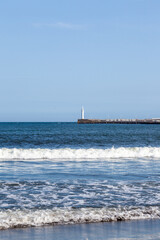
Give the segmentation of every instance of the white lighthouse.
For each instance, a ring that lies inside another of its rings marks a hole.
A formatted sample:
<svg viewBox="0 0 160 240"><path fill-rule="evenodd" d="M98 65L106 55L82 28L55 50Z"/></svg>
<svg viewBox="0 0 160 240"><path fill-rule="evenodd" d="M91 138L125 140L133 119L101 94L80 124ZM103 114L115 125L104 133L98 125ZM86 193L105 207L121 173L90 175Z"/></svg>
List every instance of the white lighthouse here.
<svg viewBox="0 0 160 240"><path fill-rule="evenodd" d="M84 119L84 109L82 105L81 112L81 119Z"/></svg>

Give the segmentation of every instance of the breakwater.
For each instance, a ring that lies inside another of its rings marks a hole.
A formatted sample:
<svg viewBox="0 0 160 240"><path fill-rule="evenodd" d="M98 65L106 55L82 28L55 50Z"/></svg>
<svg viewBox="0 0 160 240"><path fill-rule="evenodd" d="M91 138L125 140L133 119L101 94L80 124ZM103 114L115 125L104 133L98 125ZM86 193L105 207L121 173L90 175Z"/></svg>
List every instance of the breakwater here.
<svg viewBox="0 0 160 240"><path fill-rule="evenodd" d="M160 124L160 119L102 119L104 120L98 119L78 119L77 123L80 124Z"/></svg>

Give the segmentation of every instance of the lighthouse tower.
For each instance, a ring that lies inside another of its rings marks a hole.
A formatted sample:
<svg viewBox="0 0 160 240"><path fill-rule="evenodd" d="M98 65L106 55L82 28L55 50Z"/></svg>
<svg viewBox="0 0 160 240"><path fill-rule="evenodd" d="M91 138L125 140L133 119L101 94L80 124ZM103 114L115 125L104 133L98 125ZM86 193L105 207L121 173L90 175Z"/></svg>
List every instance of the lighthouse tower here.
<svg viewBox="0 0 160 240"><path fill-rule="evenodd" d="M81 112L81 119L84 119L84 109L82 105Z"/></svg>

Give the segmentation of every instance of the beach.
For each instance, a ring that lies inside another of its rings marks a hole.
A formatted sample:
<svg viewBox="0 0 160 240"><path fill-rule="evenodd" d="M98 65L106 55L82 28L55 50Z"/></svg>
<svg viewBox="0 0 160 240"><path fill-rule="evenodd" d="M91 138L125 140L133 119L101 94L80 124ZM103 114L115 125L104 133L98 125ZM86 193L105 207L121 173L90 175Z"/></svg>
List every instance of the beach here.
<svg viewBox="0 0 160 240"><path fill-rule="evenodd" d="M95 240L160 239L160 83L160 72L159 68L160 56L159 38L160 34L160 1L142 0L89 1L81 0L45 1L33 0L23 1L1 1L0 7L1 45L0 64L1 68L0 75L0 215L0 240Z"/></svg>
<svg viewBox="0 0 160 240"><path fill-rule="evenodd" d="M156 240L160 239L160 220L144 220L138 221L133 221L119 222L105 223L101 223L83 224L56 226L29 228L13 229L2 231L0 232L1 240L8 240L6 239L15 240L20 239L31 240L29 239L36 240L76 240L115 240L117 239L122 240L135 239Z"/></svg>

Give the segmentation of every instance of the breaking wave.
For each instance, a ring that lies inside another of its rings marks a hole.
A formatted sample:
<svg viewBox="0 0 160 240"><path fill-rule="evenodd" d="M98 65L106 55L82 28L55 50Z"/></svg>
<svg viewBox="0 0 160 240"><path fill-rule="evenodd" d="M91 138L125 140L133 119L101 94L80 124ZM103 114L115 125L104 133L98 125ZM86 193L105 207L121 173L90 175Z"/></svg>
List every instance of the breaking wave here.
<svg viewBox="0 0 160 240"><path fill-rule="evenodd" d="M160 207L151 207L135 208L131 207L129 208L113 208L109 209L105 208L95 208L65 209L55 209L49 210L51 209L43 210L12 210L0 211L0 230L5 229L23 227L27 227L32 226L32 227L48 225L65 224L89 223L98 222L103 222L120 221L140 219L153 219L160 218Z"/></svg>
<svg viewBox="0 0 160 240"><path fill-rule="evenodd" d="M105 159L109 159L114 158L112 159L121 158L160 158L160 147L124 147L116 148L112 147L114 148L104 149L97 149L93 148L87 149L73 149L69 148L53 149L31 149L5 148L1 148L0 151L0 159L25 159L23 160L32 159L72 159Z"/></svg>

